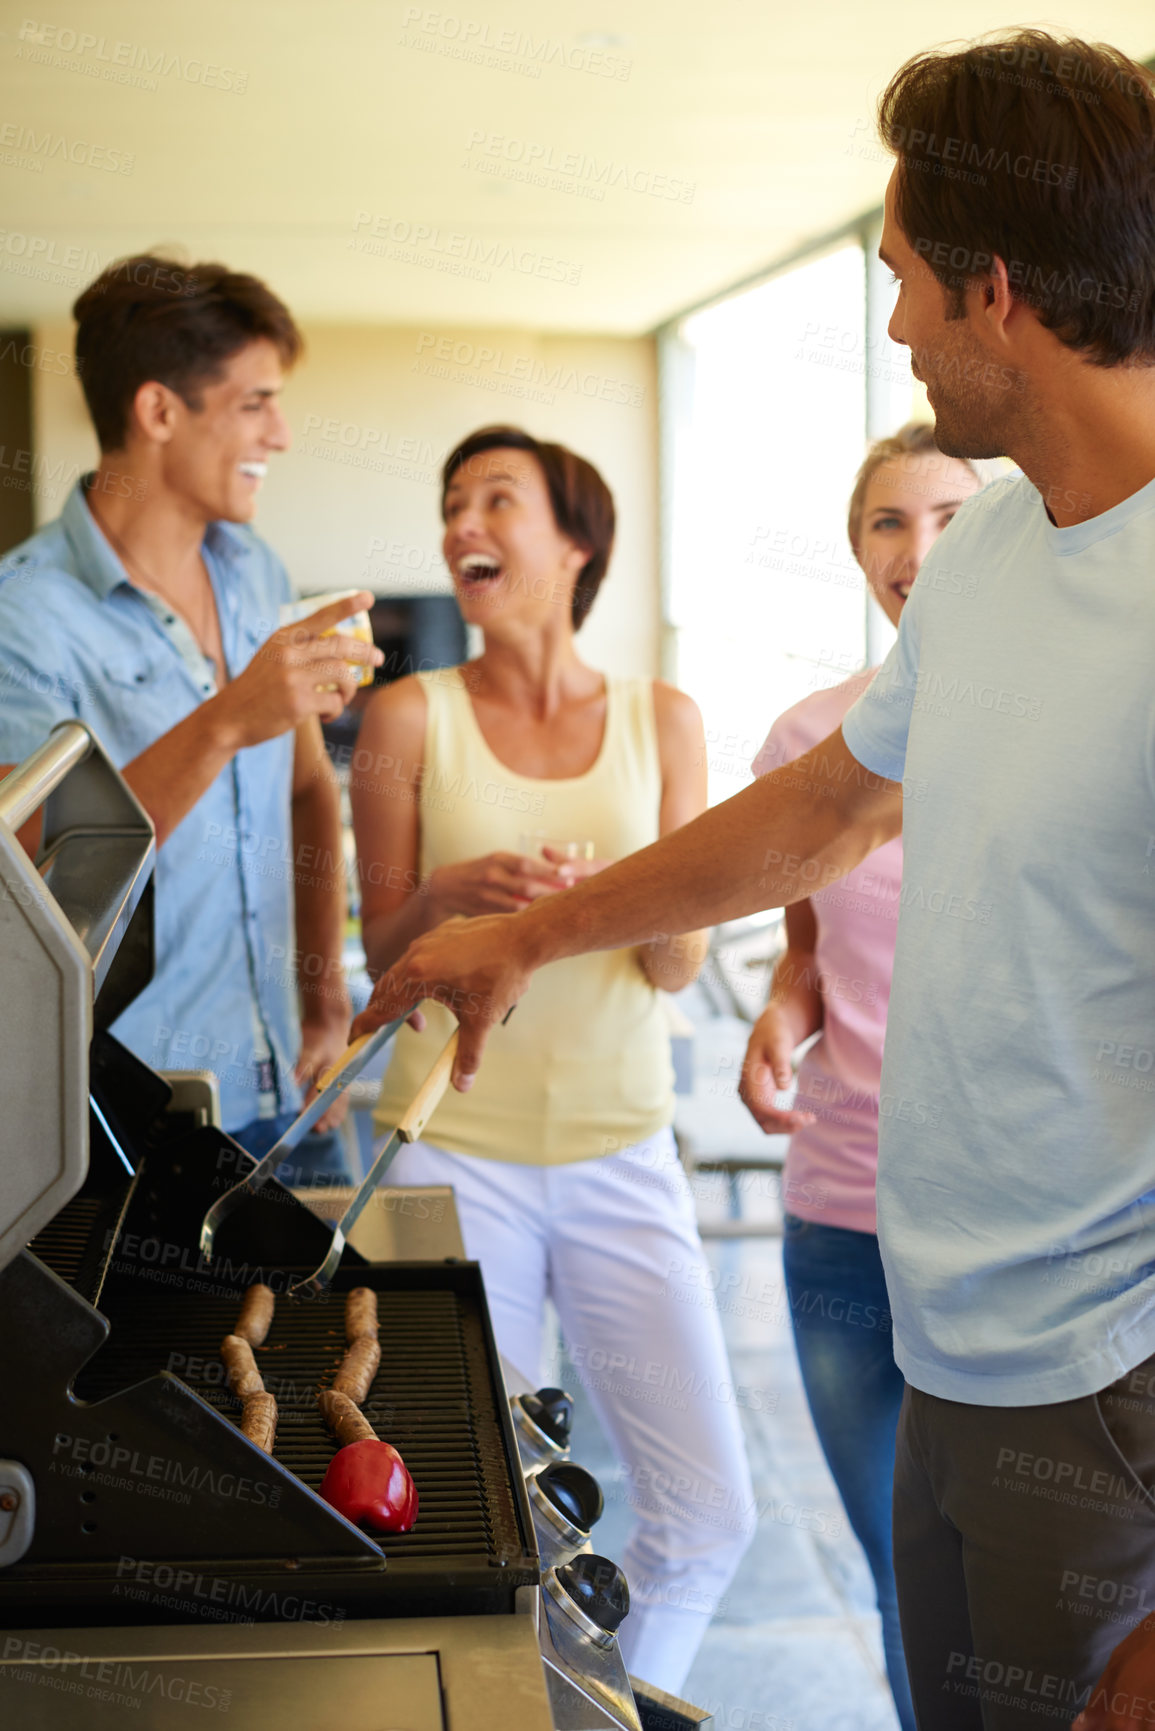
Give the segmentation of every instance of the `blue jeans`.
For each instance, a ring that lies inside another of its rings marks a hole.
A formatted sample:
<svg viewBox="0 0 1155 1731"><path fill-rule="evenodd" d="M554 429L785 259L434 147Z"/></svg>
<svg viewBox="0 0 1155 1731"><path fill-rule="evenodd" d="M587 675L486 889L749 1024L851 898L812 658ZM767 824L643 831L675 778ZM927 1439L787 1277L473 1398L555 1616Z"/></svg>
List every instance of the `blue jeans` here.
<svg viewBox="0 0 1155 1731"><path fill-rule="evenodd" d="M349 1170L344 1146L339 1131L333 1130L320 1133L310 1132L274 1174L279 1182L291 1188L301 1188L349 1185L355 1181ZM297 1113L285 1112L274 1117L254 1120L241 1129L230 1132L234 1140L256 1159L262 1158L294 1121Z"/></svg>
<svg viewBox="0 0 1155 1731"><path fill-rule="evenodd" d="M887 1671L902 1731L915 1731L915 1721L901 1638L893 1565L892 1506L896 1429L905 1384L893 1358L891 1315L877 1238L873 1234L817 1224L786 1214L784 1228L784 1272L798 1358L810 1412L852 1528L864 1550L873 1577L881 1619Z"/></svg>

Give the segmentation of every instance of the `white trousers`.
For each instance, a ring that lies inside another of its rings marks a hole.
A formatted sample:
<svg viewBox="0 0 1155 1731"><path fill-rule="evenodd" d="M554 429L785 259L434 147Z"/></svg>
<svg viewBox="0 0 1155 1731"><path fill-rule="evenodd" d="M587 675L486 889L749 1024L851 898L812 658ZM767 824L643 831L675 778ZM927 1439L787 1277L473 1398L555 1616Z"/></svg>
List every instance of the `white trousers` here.
<svg viewBox="0 0 1155 1731"><path fill-rule="evenodd" d="M679 1692L711 1618L753 1535L756 1510L737 1404L757 1405L758 1392L735 1387L696 1224L692 1197L669 1129L618 1154L549 1168L456 1155L421 1142L399 1152L389 1172L390 1185L447 1184L453 1186L467 1255L481 1264L497 1345L504 1356L536 1381L541 1373L544 1300L549 1296L557 1310L569 1353L621 1464L636 1523L621 1563L629 1583L632 1606L621 1633L629 1671L670 1692Z"/></svg>

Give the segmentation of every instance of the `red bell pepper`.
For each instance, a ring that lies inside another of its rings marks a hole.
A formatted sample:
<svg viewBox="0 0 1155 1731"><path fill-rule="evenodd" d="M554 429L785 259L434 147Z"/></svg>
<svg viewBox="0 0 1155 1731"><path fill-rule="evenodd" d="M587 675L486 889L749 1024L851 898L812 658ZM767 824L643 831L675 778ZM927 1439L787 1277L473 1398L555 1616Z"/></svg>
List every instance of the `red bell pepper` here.
<svg viewBox="0 0 1155 1731"><path fill-rule="evenodd" d="M412 1529L418 1514L418 1494L412 1478L397 1450L381 1439L364 1439L346 1445L336 1452L330 1463L320 1488L320 1495L350 1521L375 1531L403 1533Z"/></svg>

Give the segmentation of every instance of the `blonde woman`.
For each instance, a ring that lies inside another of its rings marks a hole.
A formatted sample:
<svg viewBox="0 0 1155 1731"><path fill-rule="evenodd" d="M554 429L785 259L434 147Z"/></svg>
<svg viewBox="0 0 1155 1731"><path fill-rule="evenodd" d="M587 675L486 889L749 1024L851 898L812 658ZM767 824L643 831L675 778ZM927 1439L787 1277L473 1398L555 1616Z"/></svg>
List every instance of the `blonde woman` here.
<svg viewBox="0 0 1155 1731"><path fill-rule="evenodd" d="M901 1640L892 1560L891 1501L896 1429L904 1384L892 1353L890 1312L876 1234L875 1195L878 1114L927 1110L915 1101L880 1099L881 1065L902 879L902 840L898 837L870 855L845 878L786 909L787 948L776 967L768 1003L749 1040L740 1092L752 1115L767 1133L791 1133L784 1178L784 1269L796 1346L811 1415L854 1531L866 1554L878 1596L888 1673L903 1731L914 1731L914 1717ZM930 424L912 423L872 446L856 478L848 510L849 538L872 594L896 627L923 559L958 508L982 483L970 463L939 454ZM876 671L871 669L803 699L776 721L752 768L757 776L793 760L832 734ZM791 1085L793 1049L818 1034L801 1064L795 1106L787 1111L776 1104L776 1092Z"/></svg>

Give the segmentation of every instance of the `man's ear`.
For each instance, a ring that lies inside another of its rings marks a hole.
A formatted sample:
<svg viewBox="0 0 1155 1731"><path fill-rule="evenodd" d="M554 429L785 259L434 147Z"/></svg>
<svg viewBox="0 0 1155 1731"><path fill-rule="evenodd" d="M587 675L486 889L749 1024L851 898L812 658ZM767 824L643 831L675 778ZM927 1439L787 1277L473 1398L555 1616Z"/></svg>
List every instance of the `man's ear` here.
<svg viewBox="0 0 1155 1731"><path fill-rule="evenodd" d="M1005 340L1007 324L1017 305L1005 261L996 255L993 259L982 289L982 314L989 330L999 338Z"/></svg>
<svg viewBox="0 0 1155 1731"><path fill-rule="evenodd" d="M138 432L153 443L168 444L175 433L176 417L180 399L169 387L155 380L150 380L138 387L132 402L132 422Z"/></svg>

